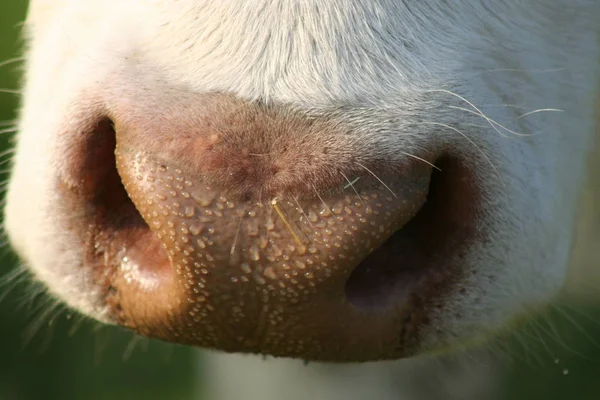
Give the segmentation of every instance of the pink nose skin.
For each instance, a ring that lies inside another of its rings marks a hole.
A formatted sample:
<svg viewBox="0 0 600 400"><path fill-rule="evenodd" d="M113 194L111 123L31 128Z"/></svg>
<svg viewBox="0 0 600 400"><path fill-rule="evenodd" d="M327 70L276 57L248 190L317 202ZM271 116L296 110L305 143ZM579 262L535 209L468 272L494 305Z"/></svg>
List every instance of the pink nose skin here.
<svg viewBox="0 0 600 400"><path fill-rule="evenodd" d="M393 163L377 158L374 150L331 120L306 115L282 106L255 105L224 95L203 95L193 104L142 118L135 113L112 115L98 124L94 133L74 147L70 169L63 174L59 187L69 207L82 211L81 234L85 239L87 267L93 270L115 322L148 336L175 342L232 351L260 353L325 361L359 361L405 357L416 352L432 315L446 296L458 290L463 248L473 236L477 194L467 168L440 149L402 163ZM437 163L443 172L434 171L429 162Z"/></svg>

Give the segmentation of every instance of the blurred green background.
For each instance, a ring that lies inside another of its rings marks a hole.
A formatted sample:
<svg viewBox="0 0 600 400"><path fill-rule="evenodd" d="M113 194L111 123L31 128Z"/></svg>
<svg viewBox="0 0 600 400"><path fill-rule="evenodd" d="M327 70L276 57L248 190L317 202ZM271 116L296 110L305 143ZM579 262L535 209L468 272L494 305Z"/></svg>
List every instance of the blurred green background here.
<svg viewBox="0 0 600 400"><path fill-rule="evenodd" d="M36 288L22 279L12 279L16 258L5 248L0 260L0 400L157 399L194 399L195 373L194 360L198 353L190 349L138 338L117 328L103 327L72 314L55 309L44 295L36 295ZM596 400L600 398L600 307L579 307L572 304L559 309L553 308L548 314L534 320L507 339L493 346L508 371L508 377L503 385L502 399L561 399ZM20 55L20 24L25 14L26 0L0 0L0 131L7 131L15 117L19 97L9 91L18 88L21 63L4 62ZM0 151L9 147L11 134L0 134ZM6 172L2 171L1 181L6 180Z"/></svg>

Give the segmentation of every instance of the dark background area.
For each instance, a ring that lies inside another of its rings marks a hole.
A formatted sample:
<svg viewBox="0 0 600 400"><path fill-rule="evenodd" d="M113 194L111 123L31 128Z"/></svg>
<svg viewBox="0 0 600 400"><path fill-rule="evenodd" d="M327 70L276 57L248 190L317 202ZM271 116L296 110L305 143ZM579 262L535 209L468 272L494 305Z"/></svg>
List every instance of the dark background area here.
<svg viewBox="0 0 600 400"><path fill-rule="evenodd" d="M140 338L114 327L104 327L62 309L45 296L30 283L27 276L16 274L17 258L4 245L0 261L0 400L157 399L192 399L194 385L196 351ZM561 399L600 400L600 307L572 305L551 309L547 314L535 319L507 339L492 346L507 367L509 377L503 387L504 399ZM22 0L0 0L0 132L10 130L18 105L18 95L10 91L18 89L21 63L7 61L20 55L20 24L25 14L26 2ZM0 134L0 152L10 147L12 134ZM5 182L7 164L3 162L1 181Z"/></svg>

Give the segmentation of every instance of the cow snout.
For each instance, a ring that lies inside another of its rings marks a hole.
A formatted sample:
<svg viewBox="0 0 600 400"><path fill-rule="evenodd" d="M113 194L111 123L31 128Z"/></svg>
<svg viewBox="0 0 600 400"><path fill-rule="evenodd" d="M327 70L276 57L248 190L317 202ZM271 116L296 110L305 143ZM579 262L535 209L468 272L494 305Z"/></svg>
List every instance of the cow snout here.
<svg viewBox="0 0 600 400"><path fill-rule="evenodd" d="M312 115L281 106L242 101L226 95L206 95L193 102L165 106L164 110L137 110L117 107L96 123L93 133L83 137L67 151L68 167L62 171L59 188L67 207L82 217L69 228L79 232L86 250L85 266L97 281L112 321L148 336L171 341L225 350L333 361L358 361L409 356L418 350L422 335L446 295L460 290L461 258L473 236L477 212L477 192L468 168L446 148L432 146L399 162L382 156L376 144L361 141L343 122L321 115Z"/></svg>

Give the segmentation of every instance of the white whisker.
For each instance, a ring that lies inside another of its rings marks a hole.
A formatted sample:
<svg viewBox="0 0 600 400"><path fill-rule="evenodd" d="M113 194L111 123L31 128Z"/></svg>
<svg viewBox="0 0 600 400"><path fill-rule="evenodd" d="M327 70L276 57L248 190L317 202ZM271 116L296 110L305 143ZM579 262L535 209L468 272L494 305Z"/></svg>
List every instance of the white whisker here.
<svg viewBox="0 0 600 400"><path fill-rule="evenodd" d="M503 134L495 127L497 126L506 131L516 136L525 137L533 136L536 134L525 134L514 131L508 128L494 120L480 113L463 107L455 106L447 106L450 108L459 110L479 116L483 117L501 136L505 137L507 136Z"/></svg>
<svg viewBox="0 0 600 400"><path fill-rule="evenodd" d="M234 255L236 249L237 243L241 229L242 222L244 217L247 205L248 204L245 204L240 216L236 230L234 237L234 239L230 249L230 256Z"/></svg>
<svg viewBox="0 0 600 400"><path fill-rule="evenodd" d="M22 93L22 91L17 89L4 88L0 88L0 93L14 94L21 95Z"/></svg>
<svg viewBox="0 0 600 400"><path fill-rule="evenodd" d="M5 134L11 133L15 133L18 129L17 127L10 127L12 128L1 129L0 131L0 135Z"/></svg>
<svg viewBox="0 0 600 400"><path fill-rule="evenodd" d="M434 89L430 92L439 92L448 94L453 96L465 102L473 108L476 112L471 111L473 110L464 109L464 111L468 111L480 116L485 119L496 132L502 136L505 136L498 129L494 124L496 124L502 127L503 126L497 123L488 117L476 106L471 102L462 96L456 93L443 89ZM522 136L523 135L509 130L505 128L506 130L511 132L518 136ZM449 108L456 108L460 109L459 107L453 106L449 106Z"/></svg>
<svg viewBox="0 0 600 400"><path fill-rule="evenodd" d="M545 109L539 109L528 112L521 115L516 118L518 119L534 114L542 112L564 112L564 110L558 109L549 108Z"/></svg>
<svg viewBox="0 0 600 400"><path fill-rule="evenodd" d="M418 160L423 162L439 171L442 171L439 167L429 161L415 155L408 153L405 152L401 152L402 154L407 156Z"/></svg>
<svg viewBox="0 0 600 400"><path fill-rule="evenodd" d="M303 208L300 204L296 196L293 196L293 198L297 206L304 217L308 223L312 230L314 228L310 220L305 212Z"/></svg>
<svg viewBox="0 0 600 400"><path fill-rule="evenodd" d="M478 145L470 138L465 134L458 129L450 125L442 123L435 122L431 122L423 121L425 122L420 122L421 124L434 125L443 127L451 130L457 133L467 140L470 144L474 146L490 165L500 180L504 182L503 178L496 167L492 161Z"/></svg>
<svg viewBox="0 0 600 400"><path fill-rule="evenodd" d="M364 169L368 172L380 182L394 197L398 197L391 188L382 181L375 173L365 166L357 162L357 165Z"/></svg>
<svg viewBox="0 0 600 400"><path fill-rule="evenodd" d="M327 210L329 214L334 215L335 215L327 204L321 196L315 187L313 185L313 190L319 199L320 200Z"/></svg>
<svg viewBox="0 0 600 400"><path fill-rule="evenodd" d="M348 183L348 184L344 186L344 189L351 187L354 192L358 198L361 203L364 208L365 206L361 196L360 195L354 186L354 182L355 183L361 178L359 177L357 178L353 181L350 180L344 173L340 171L340 174L345 178Z"/></svg>
<svg viewBox="0 0 600 400"><path fill-rule="evenodd" d="M20 62L25 60L25 57L16 57L12 58L6 59L0 62L0 67L2 67L15 63Z"/></svg>

